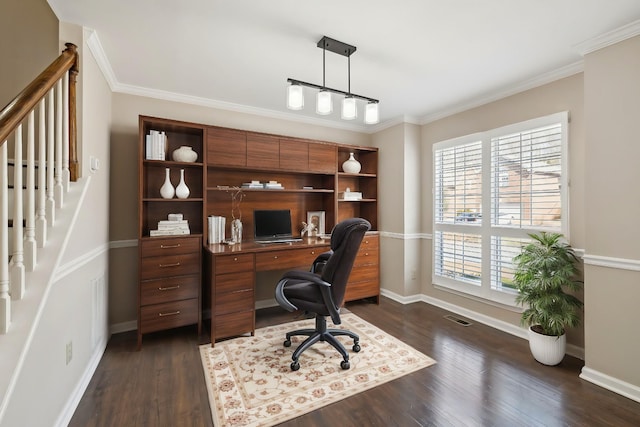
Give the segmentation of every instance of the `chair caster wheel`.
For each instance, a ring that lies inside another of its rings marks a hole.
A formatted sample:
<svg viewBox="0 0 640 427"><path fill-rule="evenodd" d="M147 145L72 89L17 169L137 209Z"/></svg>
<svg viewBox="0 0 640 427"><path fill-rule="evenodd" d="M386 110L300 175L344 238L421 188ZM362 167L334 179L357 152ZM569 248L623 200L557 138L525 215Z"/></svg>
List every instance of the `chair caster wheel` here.
<svg viewBox="0 0 640 427"><path fill-rule="evenodd" d="M300 366L299 362L296 361L291 363L290 367L292 371L296 371L299 370Z"/></svg>
<svg viewBox="0 0 640 427"><path fill-rule="evenodd" d="M350 369L350 363L348 361L344 360L343 360L340 365L343 370L347 370Z"/></svg>
<svg viewBox="0 0 640 427"><path fill-rule="evenodd" d="M352 350L357 353L361 351L361 349L360 345L356 343L356 344L353 345Z"/></svg>
<svg viewBox="0 0 640 427"><path fill-rule="evenodd" d="M291 345L292 344L290 339L286 339L288 340L285 340L283 344L285 348L286 347L290 347Z"/></svg>

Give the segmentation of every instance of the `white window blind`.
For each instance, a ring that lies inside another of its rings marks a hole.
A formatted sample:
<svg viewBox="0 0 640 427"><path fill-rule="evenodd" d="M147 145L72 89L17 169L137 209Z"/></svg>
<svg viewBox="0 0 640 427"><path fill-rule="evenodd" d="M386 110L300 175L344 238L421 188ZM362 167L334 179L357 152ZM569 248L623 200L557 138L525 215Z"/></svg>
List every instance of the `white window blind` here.
<svg viewBox="0 0 640 427"><path fill-rule="evenodd" d="M512 259L528 239L527 234L542 230L557 231L567 235L567 176L566 163L568 114L563 112L553 115L435 144L433 152L434 166L434 199L433 280L434 284L502 303L513 305L514 292Z"/></svg>

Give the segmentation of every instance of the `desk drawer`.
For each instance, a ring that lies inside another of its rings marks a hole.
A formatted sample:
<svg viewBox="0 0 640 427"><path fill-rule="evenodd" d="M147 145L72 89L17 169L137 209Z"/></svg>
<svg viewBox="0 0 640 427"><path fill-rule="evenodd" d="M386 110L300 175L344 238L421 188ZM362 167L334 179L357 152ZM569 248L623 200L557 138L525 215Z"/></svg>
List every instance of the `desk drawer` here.
<svg viewBox="0 0 640 427"><path fill-rule="evenodd" d="M198 323L199 308L198 305L198 299L192 299L172 302L141 307L141 333L145 333L157 331Z"/></svg>
<svg viewBox="0 0 640 427"><path fill-rule="evenodd" d="M200 253L189 253L191 254L170 255L142 258L141 263L141 280L146 280L150 279L161 278L198 273L200 268Z"/></svg>
<svg viewBox="0 0 640 427"><path fill-rule="evenodd" d="M378 246L369 245L368 247L361 247L354 261L354 267L364 266L369 265L379 265L379 251Z"/></svg>
<svg viewBox="0 0 640 427"><path fill-rule="evenodd" d="M353 268L350 274L348 281L349 284L348 287L353 283L363 281L379 281L379 267L376 265L372 265L370 266L365 266L361 267Z"/></svg>
<svg viewBox="0 0 640 427"><path fill-rule="evenodd" d="M152 257L165 255L169 254L173 255L184 254L198 254L201 250L200 237L194 237L166 238L156 238L142 239L140 248L142 257Z"/></svg>
<svg viewBox="0 0 640 427"><path fill-rule="evenodd" d="M194 298L198 298L200 282L198 274L189 276L175 277L146 281L141 283L141 289L140 304L144 306L148 305Z"/></svg>
<svg viewBox="0 0 640 427"><path fill-rule="evenodd" d="M224 293L245 290L253 290L254 286L254 275L253 271L246 271L241 273L218 275L215 276L215 289L216 295Z"/></svg>
<svg viewBox="0 0 640 427"><path fill-rule="evenodd" d="M216 317L217 315L253 310L255 305L254 300L254 293L252 289L246 289L244 290L222 294L216 293L214 308Z"/></svg>
<svg viewBox="0 0 640 427"><path fill-rule="evenodd" d="M254 259L253 254L247 254L239 255L234 255L215 256L215 273L216 275L240 272L253 271L253 261Z"/></svg>
<svg viewBox="0 0 640 427"><path fill-rule="evenodd" d="M349 283L346 290L344 298L345 302L369 297L378 296L380 292L379 287L379 280L372 280L370 281L365 281L354 283Z"/></svg>
<svg viewBox="0 0 640 427"><path fill-rule="evenodd" d="M313 262L318 255L328 250L328 247L315 247L313 248L305 248L265 252L256 254L256 271L262 271L300 268L306 270L310 269Z"/></svg>
<svg viewBox="0 0 640 427"><path fill-rule="evenodd" d="M254 333L254 310L216 316L214 316L215 339L223 338L241 335L245 333Z"/></svg>

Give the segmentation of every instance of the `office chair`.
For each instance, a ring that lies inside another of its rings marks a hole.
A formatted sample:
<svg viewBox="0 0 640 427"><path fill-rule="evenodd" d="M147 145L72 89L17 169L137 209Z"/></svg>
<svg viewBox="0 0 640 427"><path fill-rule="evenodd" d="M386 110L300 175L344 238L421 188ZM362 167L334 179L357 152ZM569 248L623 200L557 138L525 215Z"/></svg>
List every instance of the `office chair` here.
<svg viewBox="0 0 640 427"><path fill-rule="evenodd" d="M364 235L371 227L369 222L360 218L351 218L341 222L334 227L331 236L331 250L320 255L316 258L310 271L293 270L285 273L277 284L275 295L280 306L291 312L298 310L315 313L315 329L302 329L286 333L285 347L291 346L291 337L299 335L308 336L292 354L291 371L297 371L300 366L298 361L300 354L320 340L326 342L338 350L343 357L341 369L350 369L349 355L344 347L335 337L340 335L352 337L354 343L352 348L355 353L360 351L359 336L351 331L340 329L327 329L326 317L330 316L335 325L341 324L339 312L344 299L347 283L355 258Z"/></svg>

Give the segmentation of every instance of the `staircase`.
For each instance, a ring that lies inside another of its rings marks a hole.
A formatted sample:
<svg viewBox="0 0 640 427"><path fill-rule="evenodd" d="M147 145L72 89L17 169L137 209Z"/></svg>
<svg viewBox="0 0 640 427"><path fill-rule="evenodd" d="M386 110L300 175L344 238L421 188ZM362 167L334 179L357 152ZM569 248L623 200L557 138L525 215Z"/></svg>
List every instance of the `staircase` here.
<svg viewBox="0 0 640 427"><path fill-rule="evenodd" d="M4 374L0 377L0 420L6 403L6 398L14 384L22 363L21 354L25 352L31 338L33 325L37 323L40 305L44 300L61 252L65 245L71 224L86 190L86 182L78 181L77 173L78 169L76 139L76 77L78 73L78 56L75 44L67 43L63 53L0 112L0 347L2 351L1 367Z"/></svg>

